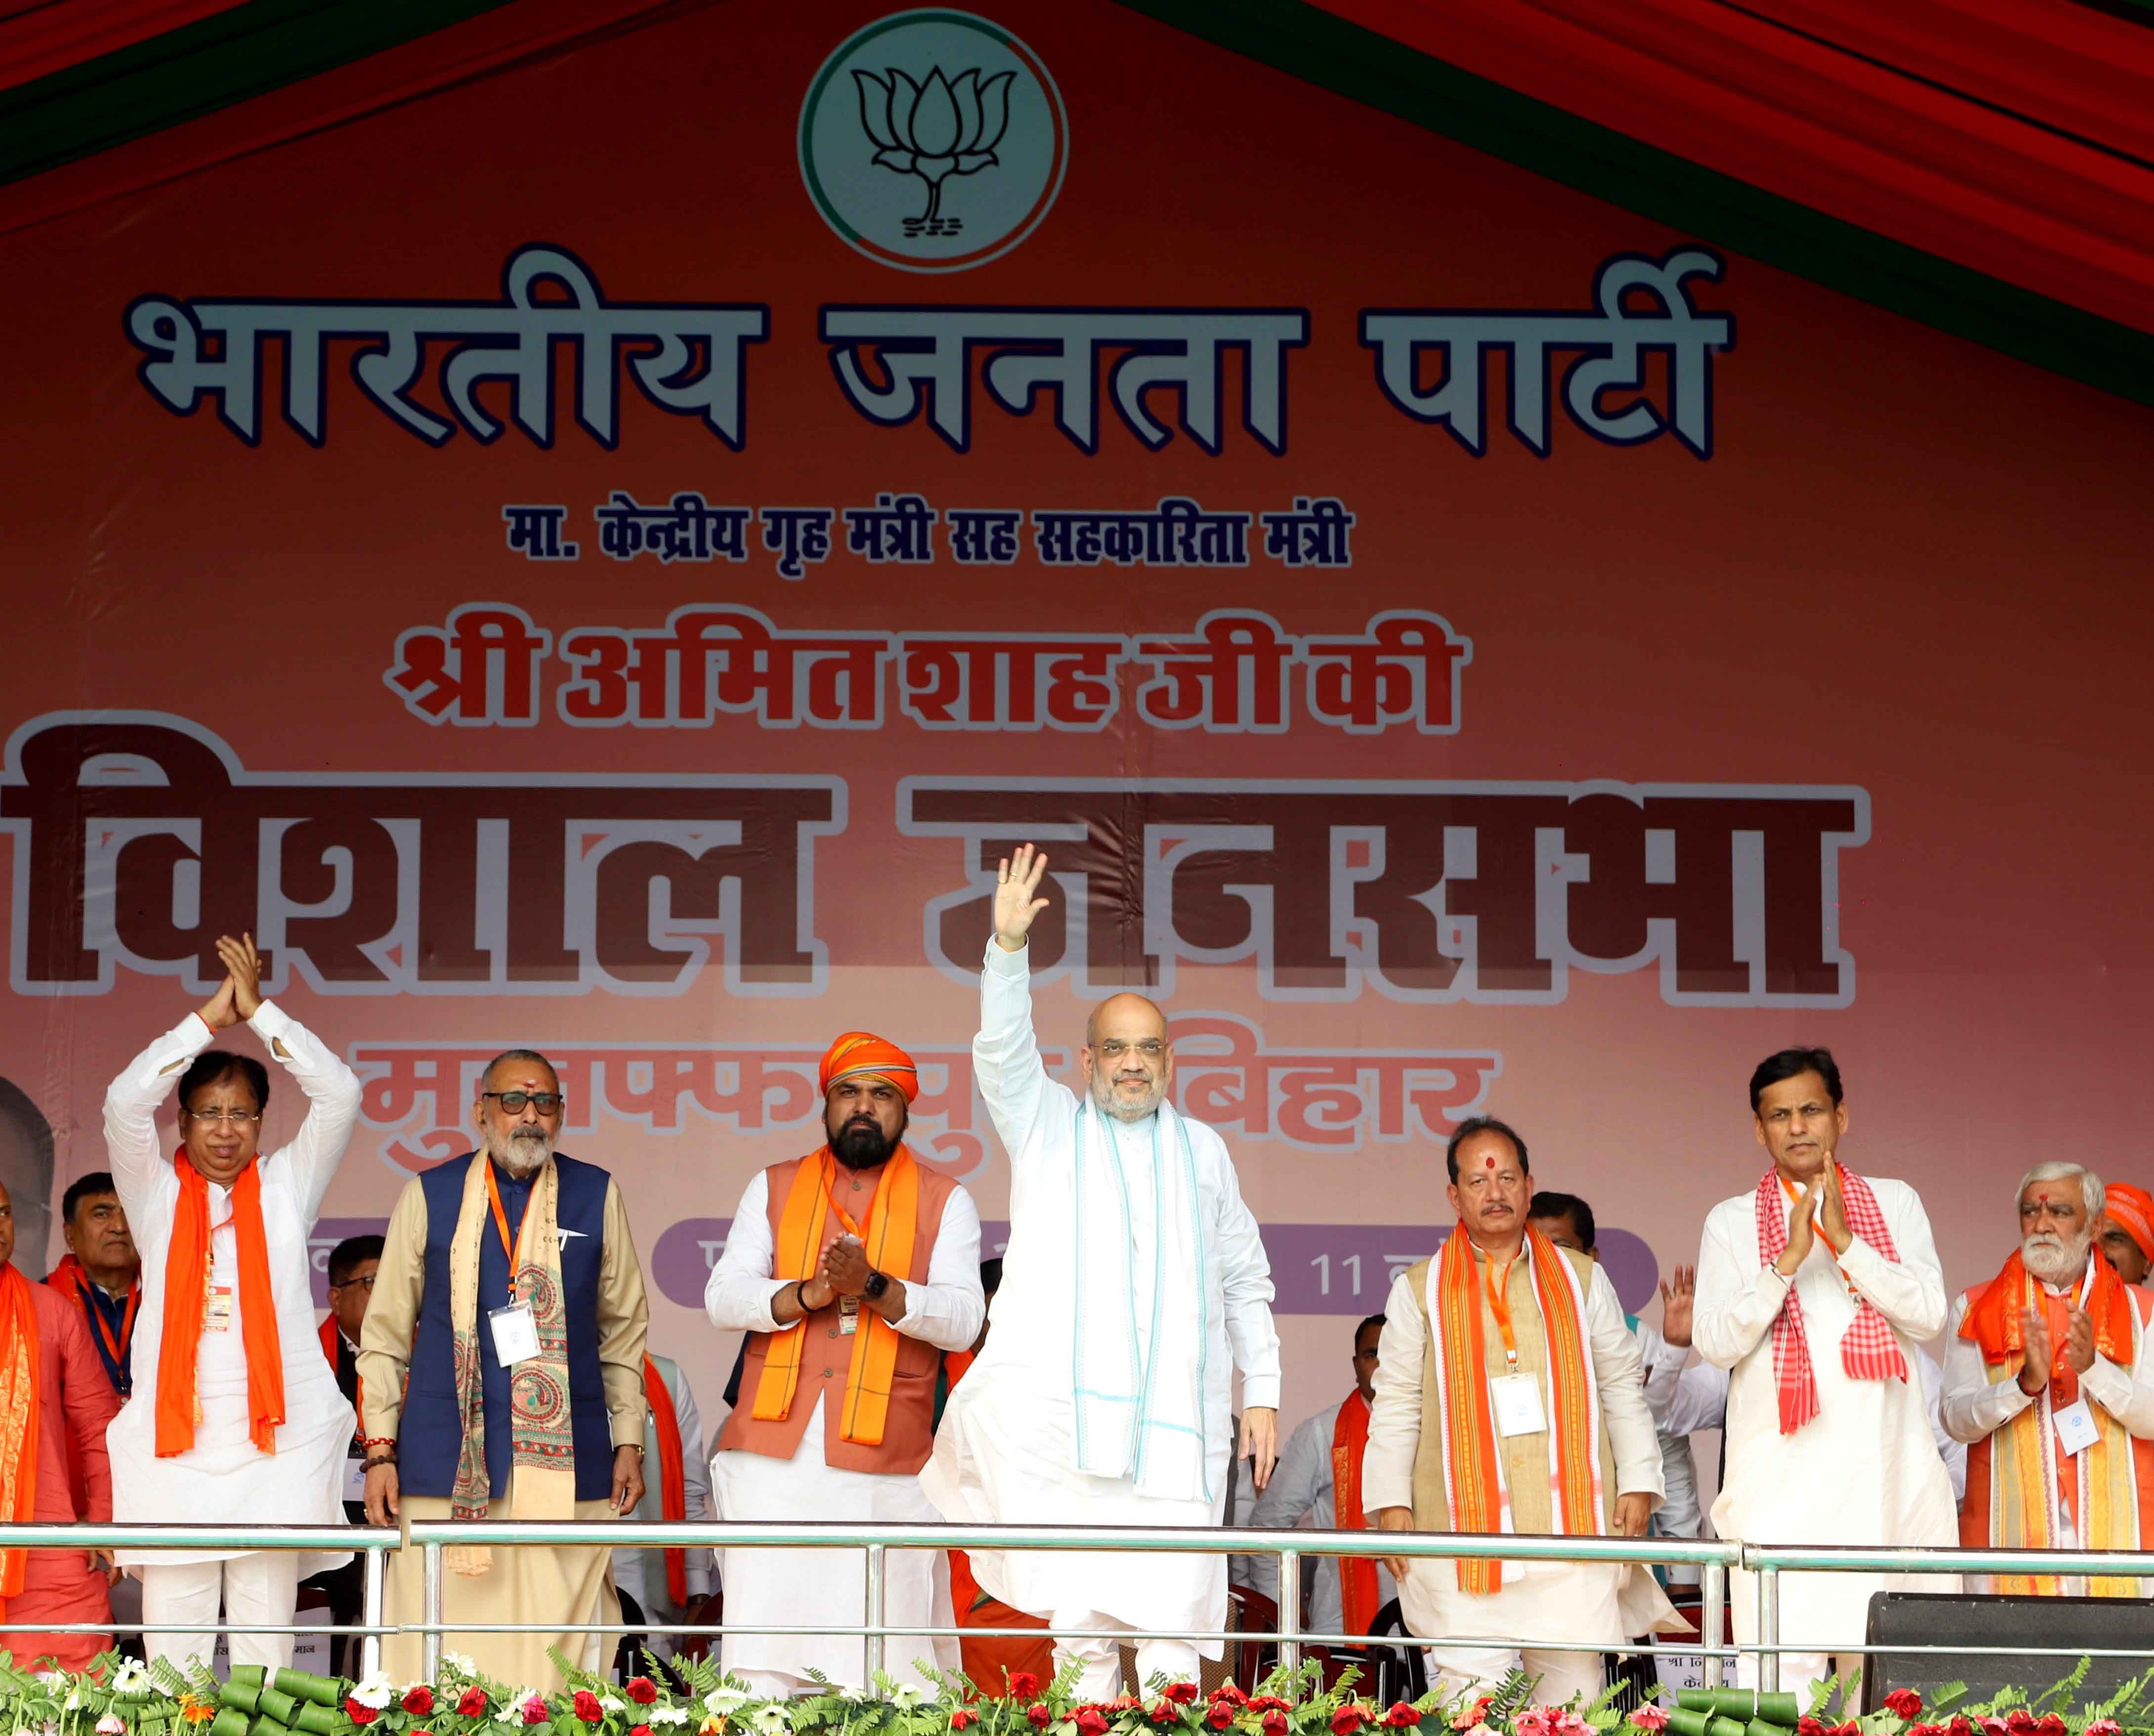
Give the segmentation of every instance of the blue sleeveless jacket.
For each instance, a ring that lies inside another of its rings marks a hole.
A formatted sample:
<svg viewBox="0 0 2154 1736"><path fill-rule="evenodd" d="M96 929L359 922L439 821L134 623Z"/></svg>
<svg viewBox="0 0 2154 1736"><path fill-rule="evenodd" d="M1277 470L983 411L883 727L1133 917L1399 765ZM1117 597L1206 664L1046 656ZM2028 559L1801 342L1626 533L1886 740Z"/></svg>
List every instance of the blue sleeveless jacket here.
<svg viewBox="0 0 2154 1736"><path fill-rule="evenodd" d="M449 1255L470 1165L477 1155L467 1152L420 1177L427 1213L424 1284L400 1427L400 1487L413 1495L447 1499L452 1493L462 1436L452 1362ZM609 1172L556 1152L554 1160L559 1174L558 1211L568 1344L567 1353L577 1500L603 1499L611 1492L613 1448L598 1347L597 1303ZM489 1212L482 1229L477 1334L483 1373L487 1464L493 1498L508 1496L512 1441L509 1375L495 1357L487 1314L508 1302L509 1264ZM512 1239L517 1235L531 1192L531 1182L516 1180L497 1170L496 1176Z"/></svg>

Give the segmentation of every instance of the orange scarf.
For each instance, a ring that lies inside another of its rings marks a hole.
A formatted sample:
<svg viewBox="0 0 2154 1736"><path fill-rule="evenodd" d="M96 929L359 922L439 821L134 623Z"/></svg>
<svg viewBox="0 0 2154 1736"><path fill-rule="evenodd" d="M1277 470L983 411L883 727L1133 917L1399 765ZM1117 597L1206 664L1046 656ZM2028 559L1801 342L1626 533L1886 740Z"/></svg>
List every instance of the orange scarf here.
<svg viewBox="0 0 2154 1736"><path fill-rule="evenodd" d="M207 1182L181 1151L174 1162L180 1186L168 1257L156 1392L155 1456L172 1458L191 1449L201 1413L197 1390L200 1340L205 1325L212 1253ZM259 1162L250 1162L231 1186L238 1269L237 1307L247 1364L251 1439L258 1450L269 1455L276 1451L275 1429L285 1418L283 1364L261 1206Z"/></svg>
<svg viewBox="0 0 2154 1736"><path fill-rule="evenodd" d="M678 1421L669 1391L654 1360L646 1354L643 1366L647 1404L655 1422L658 1440L659 1483L662 1519L668 1521L683 1521L687 1516L683 1450ZM663 1551L669 1596L675 1611L687 1610L686 1550L669 1547Z"/></svg>
<svg viewBox="0 0 2154 1736"><path fill-rule="evenodd" d="M2076 1400L2079 1376L2066 1361L2063 1333L2054 1329L2062 1305L2049 1310L2048 1293L2032 1280L2016 1248L1997 1277L1969 1307L1959 1329L1959 1336L1978 1343L1985 1364L1994 1365L2024 1353L2022 1308L2040 1305L2052 1320L2052 1382L2059 1385L2058 1402L2067 1406ZM2120 1276L2097 1248L2095 1253L2098 1264L2087 1310L2094 1327L2097 1352L2124 1367L2131 1366L2134 1344L2131 1300Z"/></svg>
<svg viewBox="0 0 2154 1736"><path fill-rule="evenodd" d="M1332 1447L1335 1524L1339 1529L1359 1530L1367 1528L1361 1491L1361 1467L1369 1437L1370 1407L1357 1387L1340 1406L1335 1423ZM1376 1560L1366 1557L1340 1557L1340 1560L1345 1631L1365 1635L1369 1632L1380 1605L1380 1582Z"/></svg>
<svg viewBox="0 0 2154 1736"><path fill-rule="evenodd" d="M1450 1493L1453 1531L1495 1534L1505 1529L1508 1503L1501 1486L1483 1349L1483 1290L1467 1234L1455 1228L1443 1244L1436 1272ZM1549 1389L1554 1397L1554 1478L1563 1534L1590 1536L1601 1533L1595 1390L1582 1319L1562 1253L1529 1224L1526 1238L1547 1347ZM1502 1565L1494 1560L1460 1558L1457 1565L1460 1586L1469 1593L1492 1593L1502 1589Z"/></svg>
<svg viewBox="0 0 2154 1736"><path fill-rule="evenodd" d="M827 1147L803 1159L798 1167L780 1216L773 1275L787 1281L813 1277L822 1250L828 1214L835 1210L846 1229L865 1243L870 1266L909 1281L920 1200L917 1163L901 1143L884 1165L864 1226L857 1225L835 1201L831 1187L837 1162ZM898 1349L898 1334L891 1325L864 1304L860 1310L841 1412L840 1439L858 1444L879 1445L883 1441ZM786 1418L797 1391L807 1325L804 1317L771 1335L751 1414L759 1421Z"/></svg>
<svg viewBox="0 0 2154 1736"><path fill-rule="evenodd" d="M11 1262L0 1269L0 1519L16 1524L31 1523L34 1518L40 1418L38 1396L39 1348L36 1315L29 1282ZM23 1590L28 1551L20 1548L0 1550L0 1620L6 1619L4 1601L18 1596Z"/></svg>

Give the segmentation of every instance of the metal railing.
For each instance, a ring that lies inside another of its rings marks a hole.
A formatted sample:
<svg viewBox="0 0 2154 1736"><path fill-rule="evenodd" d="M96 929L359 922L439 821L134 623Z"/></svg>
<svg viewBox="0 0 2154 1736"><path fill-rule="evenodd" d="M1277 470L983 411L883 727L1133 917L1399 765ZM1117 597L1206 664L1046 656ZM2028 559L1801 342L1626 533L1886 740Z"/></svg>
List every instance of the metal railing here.
<svg viewBox="0 0 2154 1736"><path fill-rule="evenodd" d="M1778 1690L1781 1654L1814 1649L1779 1641L1780 1574L1790 1571L1908 1575L2003 1575L2154 1579L2154 1553L1766 1545L1731 1540L1334 1530L800 1523L646 1522L614 1519L533 1523L416 1521L401 1527L52 1524L0 1526L0 1548L358 1550L365 1555L362 1621L335 1631L363 1636L363 1670L376 1670L384 1636L421 1635L426 1675L437 1672L445 1633L533 1633L858 1636L868 1681L884 1667L891 1639L1039 1636L1043 1630L891 1624L887 1615L886 1561L889 1550L1031 1550L1269 1555L1278 1558L1281 1588L1298 1586L1303 1556L1691 1565L1701 1571L1700 1637L1661 1642L1530 1639L1527 1649L1703 1657L1708 1684L1719 1681L1722 1664L1754 1654L1761 1689ZM784 1626L750 1622L477 1623L448 1618L443 1551L457 1545L859 1549L865 1555L865 1611L861 1622ZM1299 1626L1298 1597L1280 1598L1276 1630L1116 1630L1114 1638L1277 1644L1283 1665L1298 1667L1304 1645L1427 1648L1427 1638L1304 1632ZM303 1633L319 1624L43 1623L0 1622L0 1645L9 1632ZM2154 1629L2146 1647L2123 1648L1838 1644L1835 1652L1907 1655L1999 1652L2018 1656L2154 1659ZM421 1552L421 1618L397 1624L384 1621L385 1552L407 1545ZM1751 1575L1756 1602L1756 1638L1732 1644L1723 1621L1730 1571ZM1516 1650L1517 1636L1445 1636L1442 1647Z"/></svg>

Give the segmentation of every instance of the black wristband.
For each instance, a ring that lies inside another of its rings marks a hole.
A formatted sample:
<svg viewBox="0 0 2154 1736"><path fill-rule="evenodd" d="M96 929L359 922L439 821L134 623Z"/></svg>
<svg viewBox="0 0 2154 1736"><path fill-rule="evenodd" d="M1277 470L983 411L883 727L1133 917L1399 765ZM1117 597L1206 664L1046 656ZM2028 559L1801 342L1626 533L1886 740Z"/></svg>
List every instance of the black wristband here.
<svg viewBox="0 0 2154 1736"><path fill-rule="evenodd" d="M887 1290L891 1281L887 1274L879 1270L873 1270L863 1285L863 1294L870 1301L879 1301Z"/></svg>

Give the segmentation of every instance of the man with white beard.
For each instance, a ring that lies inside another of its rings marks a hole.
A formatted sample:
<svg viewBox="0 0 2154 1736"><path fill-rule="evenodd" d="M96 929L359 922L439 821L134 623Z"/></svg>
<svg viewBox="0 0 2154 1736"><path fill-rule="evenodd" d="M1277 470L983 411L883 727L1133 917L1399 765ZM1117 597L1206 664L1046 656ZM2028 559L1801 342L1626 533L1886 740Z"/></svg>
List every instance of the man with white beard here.
<svg viewBox="0 0 2154 1736"><path fill-rule="evenodd" d="M1241 1448L1262 1490L1275 1457L1279 1367L1268 1259L1222 1139L1171 1105L1173 1059L1161 1008L1136 994L1113 995L1093 1009L1080 1057L1084 1098L1048 1078L1033 1029L1027 946L1048 859L1027 844L1000 865L982 982L982 1025L974 1046L975 1075L1011 1162L1010 1238L986 1345L951 1397L920 1483L946 1519L960 1524L1215 1527L1228 1492L1231 1372L1243 1376ZM1227 1606L1227 1560L1219 1555L972 1550L970 1565L981 1587L1014 1608L1049 1618L1058 1667L1081 1664L1080 1695L1100 1701L1119 1693L1118 1630L1221 1630ZM1199 1651L1217 1657L1221 1644L1147 1639L1137 1644L1138 1677L1195 1680Z"/></svg>
<svg viewBox="0 0 2154 1736"><path fill-rule="evenodd" d="M555 1070L534 1050L511 1049L486 1068L472 1114L482 1146L408 1182L390 1219L359 1354L368 1519L376 1525L410 1519L599 1520L629 1512L642 1497L647 1304L621 1192L606 1172L555 1151L565 1104ZM444 1642L475 1657L482 1673L514 1686L553 1682L549 1646L589 1669L599 1665L600 1636L569 1631L574 1624L619 1622L606 1548L456 1545L446 1550L446 1616L479 1624L554 1623L556 1632L451 1634ZM392 1554L385 1590L390 1623L423 1619L419 1550ZM384 1667L401 1681L421 1673L421 1636L410 1633L385 1643Z"/></svg>
<svg viewBox="0 0 2154 1736"><path fill-rule="evenodd" d="M1947 1427L1970 1447L1967 1496L1961 1514L1961 1541L1968 1547L2139 1550L2154 1516L2154 1362L2147 1326L2154 1300L2123 1280L2096 1243L2106 1203L2102 1180L2075 1163L2050 1161L2029 1170L2018 1193L2020 1243L1994 1280L1966 1291L1955 1303L1942 1408ZM2134 1597L2144 1595L2141 1580L2117 1576L2067 1577L1999 1575L1987 1588L1998 1592Z"/></svg>

